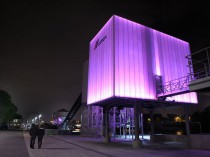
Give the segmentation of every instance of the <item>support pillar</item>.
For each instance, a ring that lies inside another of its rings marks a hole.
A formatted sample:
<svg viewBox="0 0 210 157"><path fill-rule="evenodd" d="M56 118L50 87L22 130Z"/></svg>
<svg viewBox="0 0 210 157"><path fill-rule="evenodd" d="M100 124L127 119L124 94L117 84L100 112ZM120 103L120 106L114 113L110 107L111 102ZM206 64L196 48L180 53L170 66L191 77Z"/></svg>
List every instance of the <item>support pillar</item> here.
<svg viewBox="0 0 210 157"><path fill-rule="evenodd" d="M138 104L134 104L134 118L135 132L135 138L132 145L134 149L135 148L139 148L142 147L142 143L140 139L139 138L139 105Z"/></svg>
<svg viewBox="0 0 210 157"><path fill-rule="evenodd" d="M143 120L143 113L141 111L141 131L142 141L144 138L144 133Z"/></svg>
<svg viewBox="0 0 210 157"><path fill-rule="evenodd" d="M88 127L92 127L92 110L93 106L89 106L88 104Z"/></svg>
<svg viewBox="0 0 210 157"><path fill-rule="evenodd" d="M141 129L142 141L144 137L144 132L143 119L143 104L142 102L140 111L141 123Z"/></svg>
<svg viewBox="0 0 210 157"><path fill-rule="evenodd" d="M127 131L126 133L127 129L127 113L128 111L126 107L125 110L125 123L124 127L125 139L127 138Z"/></svg>
<svg viewBox="0 0 210 157"><path fill-rule="evenodd" d="M132 133L132 141L133 139L134 128L133 123L133 118L132 119L131 121L132 131L131 135Z"/></svg>
<svg viewBox="0 0 210 157"><path fill-rule="evenodd" d="M113 110L114 113L113 118L114 125L113 126L114 139L115 141L116 131L116 107L114 107Z"/></svg>
<svg viewBox="0 0 210 157"><path fill-rule="evenodd" d="M120 139L121 137L121 133L122 135L121 128L121 109L120 112L120 116L119 114L120 118L120 127L119 125L120 131Z"/></svg>
<svg viewBox="0 0 210 157"><path fill-rule="evenodd" d="M190 130L189 115L189 110L188 105L184 105L185 118L185 122L186 130L187 139L186 143L189 148L191 147L190 136Z"/></svg>
<svg viewBox="0 0 210 157"><path fill-rule="evenodd" d="M103 123L103 127L104 135L103 133L104 137L103 140L105 143L109 143L110 142L109 129L109 108L110 107L107 106L103 107L103 120L104 118Z"/></svg>
<svg viewBox="0 0 210 157"><path fill-rule="evenodd" d="M151 127L150 137L150 141L153 142L154 142L154 111L152 110L149 111L150 113Z"/></svg>

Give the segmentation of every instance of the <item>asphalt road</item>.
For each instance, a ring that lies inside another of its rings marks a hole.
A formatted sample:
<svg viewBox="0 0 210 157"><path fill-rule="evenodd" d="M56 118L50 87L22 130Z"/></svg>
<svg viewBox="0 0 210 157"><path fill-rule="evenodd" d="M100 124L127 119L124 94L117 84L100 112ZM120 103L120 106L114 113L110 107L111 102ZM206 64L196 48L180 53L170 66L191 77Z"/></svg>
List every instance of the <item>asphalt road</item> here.
<svg viewBox="0 0 210 157"><path fill-rule="evenodd" d="M29 156L24 139L22 131L0 131L0 157L29 157Z"/></svg>

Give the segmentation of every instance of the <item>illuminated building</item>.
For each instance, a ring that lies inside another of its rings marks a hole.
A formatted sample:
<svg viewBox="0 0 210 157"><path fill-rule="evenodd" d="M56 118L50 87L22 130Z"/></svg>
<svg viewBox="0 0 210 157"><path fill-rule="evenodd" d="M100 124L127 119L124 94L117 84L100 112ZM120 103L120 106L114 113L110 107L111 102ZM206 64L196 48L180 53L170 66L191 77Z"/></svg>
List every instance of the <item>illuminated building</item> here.
<svg viewBox="0 0 210 157"><path fill-rule="evenodd" d="M105 137L105 141L109 141L109 135L110 130L115 137L117 127L120 128L120 134L126 134L124 130L128 128L129 130L129 135L134 132L133 129L139 127L138 118L140 113L145 109L151 114L150 121L153 126L153 116L154 110L161 107L182 106L187 108L188 104L197 104L197 96L195 92L190 92L188 85L190 80L187 76L191 70L187 67L188 61L185 57L190 54L190 50L189 43L174 37L131 21L114 15L108 21L92 40L91 39L89 50L89 59L87 101L89 117L88 123L89 127L94 127L102 130L97 132ZM141 145L137 136L139 131L135 131L135 136L134 145ZM154 134L154 127L151 126L151 134Z"/></svg>
<svg viewBox="0 0 210 157"><path fill-rule="evenodd" d="M186 133L189 134L188 106L192 104L197 104L197 93L189 91L189 84L191 80L188 76L192 69L187 67L188 61L185 57L190 54L190 48L189 43L174 37L131 21L117 16L112 16L104 26L90 42L89 53L88 74L87 83L83 79L83 103L86 96L88 110L83 113L82 127L87 124L86 129L84 132L88 132L87 128L91 128L95 133L105 137L104 140L108 142L110 136L114 137L118 134L126 136L127 134L134 138L133 147L141 146L138 129L140 124L143 133L143 110L150 114L151 134L150 139L154 138L154 125L153 118L154 110L161 108L182 107L185 109ZM87 97L85 91L85 84L87 85ZM86 77L86 72L83 73ZM139 125L139 118L141 120Z"/></svg>
<svg viewBox="0 0 210 157"><path fill-rule="evenodd" d="M115 97L132 98L136 98L146 100L158 100L157 94L158 96L156 77L160 77L163 84L176 79L186 76L189 72L187 59L184 57L190 54L190 50L189 43L179 39L155 30L139 24L117 16L112 16L106 24L90 42L89 63L88 88L88 92L87 103L88 105L97 103L104 100ZM176 102L197 103L197 98L196 93L178 94L181 92L190 90L186 87L177 91L168 91L167 95L175 92L173 98Z"/></svg>

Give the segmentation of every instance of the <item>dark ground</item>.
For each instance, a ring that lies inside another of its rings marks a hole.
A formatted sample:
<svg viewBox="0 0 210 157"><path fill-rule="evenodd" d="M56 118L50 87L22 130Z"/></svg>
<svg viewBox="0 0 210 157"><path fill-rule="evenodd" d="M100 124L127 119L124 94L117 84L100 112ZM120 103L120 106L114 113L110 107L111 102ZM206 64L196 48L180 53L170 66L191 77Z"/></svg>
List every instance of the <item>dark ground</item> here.
<svg viewBox="0 0 210 157"><path fill-rule="evenodd" d="M0 131L0 157L29 157L29 156L25 143L22 131Z"/></svg>

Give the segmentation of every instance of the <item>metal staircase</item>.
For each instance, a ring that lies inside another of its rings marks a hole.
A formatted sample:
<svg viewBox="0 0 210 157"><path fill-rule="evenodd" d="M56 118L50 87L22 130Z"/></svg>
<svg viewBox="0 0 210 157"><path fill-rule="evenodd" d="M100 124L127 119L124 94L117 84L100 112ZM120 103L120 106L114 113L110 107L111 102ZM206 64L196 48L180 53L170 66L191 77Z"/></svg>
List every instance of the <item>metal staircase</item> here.
<svg viewBox="0 0 210 157"><path fill-rule="evenodd" d="M65 129L66 123L67 123L72 120L72 119L77 112L80 108L82 103L82 93L80 93L80 94L76 100L74 104L67 115L63 122L60 126L57 127L60 129Z"/></svg>

